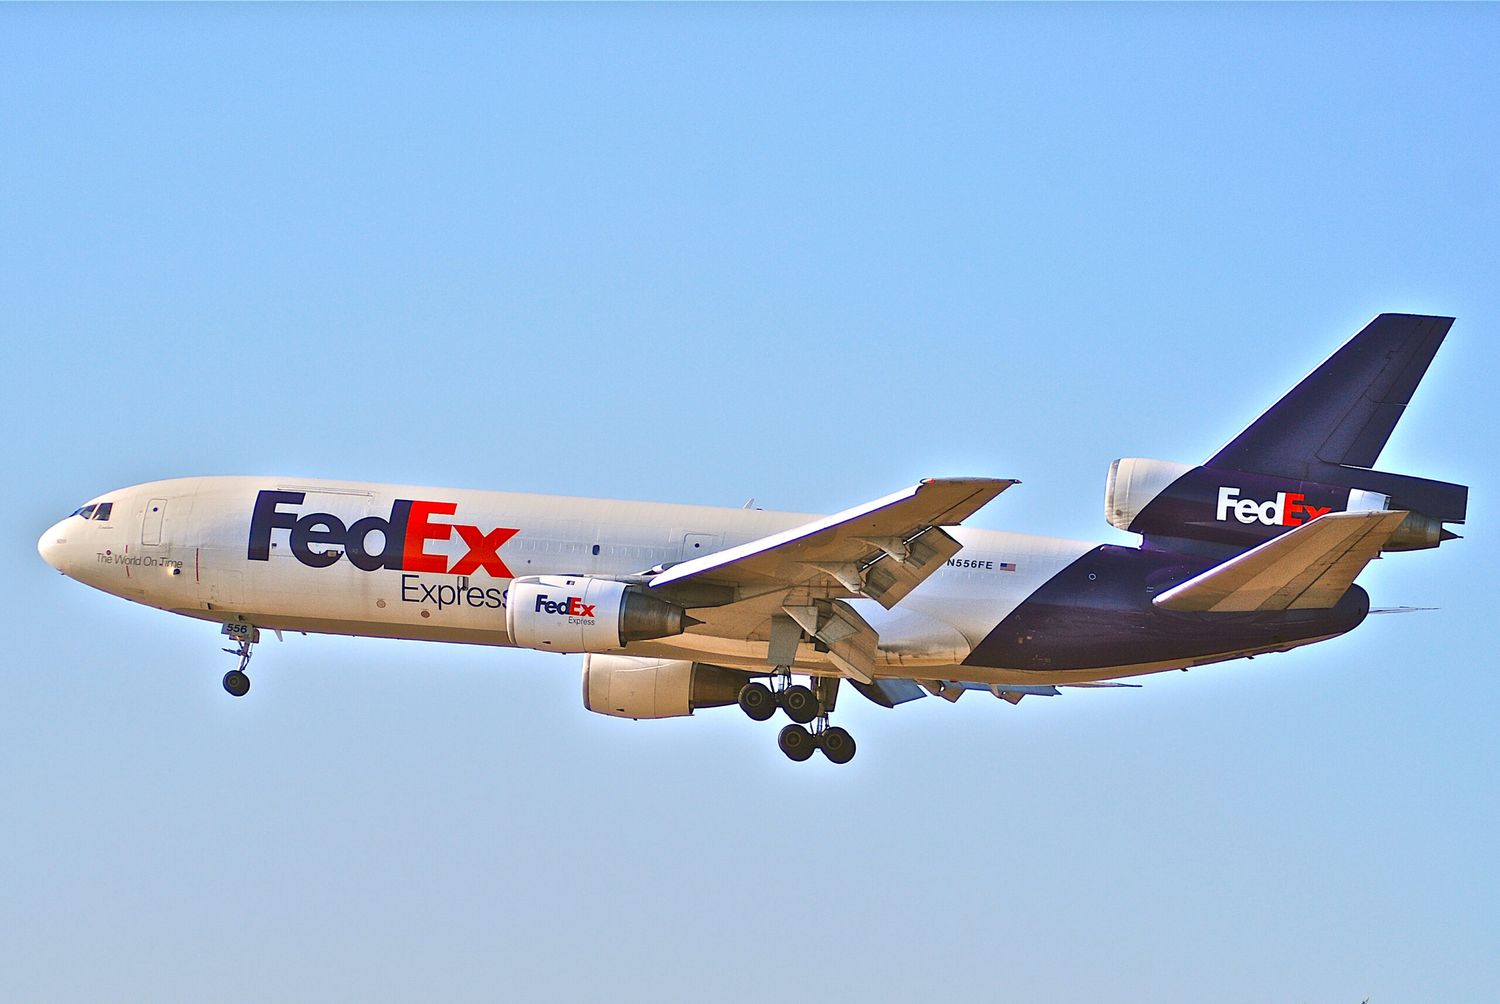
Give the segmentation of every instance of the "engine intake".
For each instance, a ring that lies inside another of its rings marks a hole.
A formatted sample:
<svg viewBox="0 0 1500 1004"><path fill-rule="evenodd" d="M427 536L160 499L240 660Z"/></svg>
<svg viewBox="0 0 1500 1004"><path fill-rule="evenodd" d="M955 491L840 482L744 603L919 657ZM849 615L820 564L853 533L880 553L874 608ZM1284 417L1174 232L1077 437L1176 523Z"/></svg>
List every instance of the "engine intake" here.
<svg viewBox="0 0 1500 1004"><path fill-rule="evenodd" d="M512 642L519 646L555 652L599 652L620 649L629 642L674 636L699 622L686 614L686 609L650 594L644 587L613 580L579 576L534 576L513 579L506 597L506 626Z"/></svg>

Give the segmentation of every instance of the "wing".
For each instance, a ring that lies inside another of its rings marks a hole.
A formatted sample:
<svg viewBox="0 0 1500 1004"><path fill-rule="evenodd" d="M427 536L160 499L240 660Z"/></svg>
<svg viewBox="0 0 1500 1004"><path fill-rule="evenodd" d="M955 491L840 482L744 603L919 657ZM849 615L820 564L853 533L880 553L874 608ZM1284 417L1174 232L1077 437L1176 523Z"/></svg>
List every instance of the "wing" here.
<svg viewBox="0 0 1500 1004"><path fill-rule="evenodd" d="M732 588L735 601L796 589L802 602L866 596L890 609L962 548L960 544L940 528L960 523L1018 481L1004 479L956 478L926 480L909 488L840 513L734 547L674 565L650 579L651 589L685 592L702 585Z"/></svg>
<svg viewBox="0 0 1500 1004"><path fill-rule="evenodd" d="M1329 513L1224 562L1160 594L1152 602L1162 609L1191 612L1240 612L1327 608L1336 604L1368 562L1376 556L1409 513L1400 510Z"/></svg>

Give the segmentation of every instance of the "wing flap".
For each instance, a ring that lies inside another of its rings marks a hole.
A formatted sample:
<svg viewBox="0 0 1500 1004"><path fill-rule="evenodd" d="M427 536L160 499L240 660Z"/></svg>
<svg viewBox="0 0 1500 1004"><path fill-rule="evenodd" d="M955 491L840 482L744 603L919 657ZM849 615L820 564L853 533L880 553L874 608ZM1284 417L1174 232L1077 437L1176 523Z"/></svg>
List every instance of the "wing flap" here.
<svg viewBox="0 0 1500 1004"><path fill-rule="evenodd" d="M1139 688L1140 685L1115 681L1047 684L990 684L972 681L948 681L924 679L879 678L869 683L853 680L854 688L868 699L883 707L892 708L899 704L923 698L931 694L955 703L968 690L987 691L1015 706L1025 696L1060 696L1060 688Z"/></svg>
<svg viewBox="0 0 1500 1004"><path fill-rule="evenodd" d="M876 560L867 566L864 573L862 589L863 594L875 599L888 609L898 603L930 575L960 551L962 546L951 536L934 524L906 543L906 553L903 560L895 560L887 550L883 555L893 560Z"/></svg>
<svg viewBox="0 0 1500 1004"><path fill-rule="evenodd" d="M652 578L650 588L669 590L689 581L734 586L740 598L795 588L805 590L808 599L866 596L890 609L959 550L961 545L939 527L960 523L1017 482L1009 479L956 478L926 480L905 490L825 518L705 556L676 564Z"/></svg>
<svg viewBox="0 0 1500 1004"><path fill-rule="evenodd" d="M788 606L783 609L809 636L823 643L830 660L845 676L865 684L873 684L879 638L873 628L844 600L831 600L804 606Z"/></svg>
<svg viewBox="0 0 1500 1004"><path fill-rule="evenodd" d="M1330 513L1234 557L1162 593L1152 603L1162 609L1183 612L1248 612L1330 608L1338 602L1368 562L1376 557L1408 513L1400 510Z"/></svg>

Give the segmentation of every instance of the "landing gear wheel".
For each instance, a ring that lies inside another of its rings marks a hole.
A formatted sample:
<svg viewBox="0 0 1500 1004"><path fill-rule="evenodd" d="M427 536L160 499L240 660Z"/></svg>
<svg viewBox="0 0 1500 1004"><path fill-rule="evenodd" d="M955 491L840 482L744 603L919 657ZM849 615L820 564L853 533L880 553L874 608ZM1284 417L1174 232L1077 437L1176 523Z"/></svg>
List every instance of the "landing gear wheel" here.
<svg viewBox="0 0 1500 1004"><path fill-rule="evenodd" d="M816 747L816 743L811 733L801 726L796 724L784 727L781 731L778 738L778 744L782 752L790 759L797 762L805 761L811 757Z"/></svg>
<svg viewBox="0 0 1500 1004"><path fill-rule="evenodd" d="M817 717L819 710L818 701L811 689L801 685L794 685L787 688L781 695L781 704L788 717L800 724L807 724Z"/></svg>
<svg viewBox="0 0 1500 1004"><path fill-rule="evenodd" d="M846 764L855 756L856 746L852 736L844 729L836 726L825 729L819 737L821 749L828 760L835 764Z"/></svg>
<svg viewBox="0 0 1500 1004"><path fill-rule="evenodd" d="M237 698L245 696L250 688L250 681L247 675L240 670L236 669L226 673L223 679L224 689L231 695Z"/></svg>
<svg viewBox="0 0 1500 1004"><path fill-rule="evenodd" d="M750 719L757 721L766 721L776 713L777 701L770 688L758 682L750 682L741 688L737 700L739 706Z"/></svg>

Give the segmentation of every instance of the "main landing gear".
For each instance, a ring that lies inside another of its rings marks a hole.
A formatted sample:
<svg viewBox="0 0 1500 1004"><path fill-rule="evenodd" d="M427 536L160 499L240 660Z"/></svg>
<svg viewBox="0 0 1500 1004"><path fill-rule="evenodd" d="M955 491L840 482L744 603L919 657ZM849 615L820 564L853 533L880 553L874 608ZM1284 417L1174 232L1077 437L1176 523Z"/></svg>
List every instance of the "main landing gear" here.
<svg viewBox="0 0 1500 1004"><path fill-rule="evenodd" d="M251 658L253 644L259 641L259 630L251 625L231 621L223 626L222 633L236 643L236 648L227 648L222 651L239 657L240 661L238 667L227 672L223 678L224 690L236 698L244 697L250 689L250 681L246 671Z"/></svg>
<svg viewBox="0 0 1500 1004"><path fill-rule="evenodd" d="M786 725L779 733L778 746L789 759L799 762L808 760L819 749L831 763L844 764L853 759L856 747L853 739L845 729L828 724L829 714L833 712L839 680L835 677L814 679L814 687L790 684L790 668L779 666L771 678L771 686L757 682L746 683L738 695L738 705L754 721L768 721L780 707L795 724Z"/></svg>

